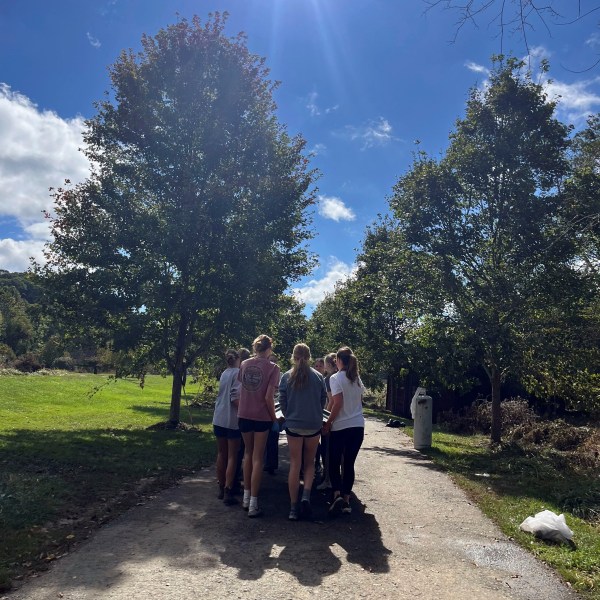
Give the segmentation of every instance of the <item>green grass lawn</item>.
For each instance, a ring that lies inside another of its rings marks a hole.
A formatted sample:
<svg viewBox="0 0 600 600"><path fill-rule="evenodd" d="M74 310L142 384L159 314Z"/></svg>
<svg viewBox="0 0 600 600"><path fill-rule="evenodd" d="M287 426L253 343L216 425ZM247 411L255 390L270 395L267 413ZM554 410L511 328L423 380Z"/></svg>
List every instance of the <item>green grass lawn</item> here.
<svg viewBox="0 0 600 600"><path fill-rule="evenodd" d="M215 453L211 422L213 411L193 409L191 418L183 400L182 420L195 423L196 430L181 431L147 430L149 426L168 420L171 380L155 376L148 377L142 390L137 380L110 380L105 376L69 374L61 376L0 376L0 590L14 576L47 563L108 518L144 498L139 481L146 482L146 493L171 483L177 477L213 462ZM191 400L199 386L188 386L187 392Z"/></svg>

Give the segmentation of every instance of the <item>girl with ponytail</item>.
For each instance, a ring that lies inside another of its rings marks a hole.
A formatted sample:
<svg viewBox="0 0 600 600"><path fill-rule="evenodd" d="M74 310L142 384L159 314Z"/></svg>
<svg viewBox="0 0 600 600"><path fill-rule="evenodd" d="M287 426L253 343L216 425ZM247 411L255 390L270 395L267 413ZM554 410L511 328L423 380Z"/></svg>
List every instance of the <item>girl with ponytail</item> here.
<svg viewBox="0 0 600 600"><path fill-rule="evenodd" d="M338 372L332 375L329 380L331 391L331 413L323 428L324 433L330 433L329 448L329 474L334 497L329 510L331 516L351 512L350 497L355 478L355 462L364 438L364 419L362 408L363 385L359 375L358 360L349 347L341 347L336 354L336 361Z"/></svg>
<svg viewBox="0 0 600 600"><path fill-rule="evenodd" d="M304 344L298 344L294 347L292 358L293 367L282 376L279 388L279 402L286 421L286 429L290 459L288 485L291 506L289 516L289 520L297 520L301 517L306 519L311 517L310 495L315 474L315 456L321 433L323 413L327 398L323 376L310 366L311 357L309 347ZM300 503L298 504L300 471L304 464L304 486Z"/></svg>
<svg viewBox="0 0 600 600"><path fill-rule="evenodd" d="M217 477L219 488L218 499L224 499L225 504L232 505L238 503L233 494L233 490L237 468L237 458L241 442L241 434L239 430L237 413L241 386L238 377L240 362L240 353L234 349L227 349L225 356L227 367L220 378L218 395L216 400L213 421L213 429L217 442Z"/></svg>

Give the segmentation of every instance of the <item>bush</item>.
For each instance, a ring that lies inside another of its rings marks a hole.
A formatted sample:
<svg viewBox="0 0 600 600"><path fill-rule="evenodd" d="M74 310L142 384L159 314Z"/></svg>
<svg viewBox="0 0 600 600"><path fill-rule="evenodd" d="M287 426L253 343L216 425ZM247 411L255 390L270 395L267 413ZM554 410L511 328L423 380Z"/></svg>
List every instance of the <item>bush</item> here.
<svg viewBox="0 0 600 600"><path fill-rule="evenodd" d="M385 409L386 405L386 396L385 389L377 389L369 388L365 390L364 398L364 402L367 407L378 410Z"/></svg>
<svg viewBox="0 0 600 600"><path fill-rule="evenodd" d="M574 450L580 446L590 435L590 429L586 427L577 427L570 425L561 419L553 421L545 421L537 423L524 425L517 428L512 432L512 439L519 442L523 445L545 445L559 451L567 451Z"/></svg>
<svg viewBox="0 0 600 600"><path fill-rule="evenodd" d="M7 365L11 363L11 362L15 360L16 356L14 352L11 347L4 343L0 343L0 365Z"/></svg>
<svg viewBox="0 0 600 600"><path fill-rule="evenodd" d="M26 353L17 358L14 362L14 367L18 370L22 372L29 373L41 370L42 366L36 354L30 353Z"/></svg>
<svg viewBox="0 0 600 600"><path fill-rule="evenodd" d="M73 358L69 356L62 356L55 359L52 363L52 369L60 369L70 371L74 371L76 366Z"/></svg>
<svg viewBox="0 0 600 600"><path fill-rule="evenodd" d="M491 433L491 402L486 400L478 400L458 414L451 411L441 412L438 416L438 421L443 428L454 433ZM538 420L538 416L525 399L517 397L504 400L501 404L503 432L509 433L518 428L532 424Z"/></svg>

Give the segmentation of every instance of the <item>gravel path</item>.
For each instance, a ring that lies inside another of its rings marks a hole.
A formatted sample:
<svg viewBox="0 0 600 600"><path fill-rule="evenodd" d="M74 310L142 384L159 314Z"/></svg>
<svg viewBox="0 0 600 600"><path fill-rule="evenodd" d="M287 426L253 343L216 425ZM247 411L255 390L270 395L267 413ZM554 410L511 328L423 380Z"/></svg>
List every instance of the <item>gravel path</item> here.
<svg viewBox="0 0 600 600"><path fill-rule="evenodd" d="M501 600L505 599L564 600L579 598L556 575L510 541L465 497L452 481L412 447L412 441L399 430L387 428L380 422L368 419L364 444L358 459L353 513L329 521L325 493L313 492L314 522L288 522L286 437L280 437L280 469L274 477L265 474L260 502L266 516L250 520L240 506L227 507L217 500L214 469L206 469L116 519L41 576L25 583L20 589L6 596L9 600L157 599L168 600L235 598L268 600L305 599L317 594L323 600L334 598L453 600Z"/></svg>

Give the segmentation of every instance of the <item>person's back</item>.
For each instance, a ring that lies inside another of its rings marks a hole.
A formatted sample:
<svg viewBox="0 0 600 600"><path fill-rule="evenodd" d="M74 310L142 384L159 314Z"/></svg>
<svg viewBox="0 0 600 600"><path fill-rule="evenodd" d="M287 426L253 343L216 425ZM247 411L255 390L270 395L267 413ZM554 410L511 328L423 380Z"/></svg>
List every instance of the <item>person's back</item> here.
<svg viewBox="0 0 600 600"><path fill-rule="evenodd" d="M322 412L327 400L323 377L315 370L311 368L308 374L307 380L301 388L290 384L291 370L285 373L282 378L279 389L279 399L282 410L286 417L286 427L293 429L306 429L319 430L322 425Z"/></svg>
<svg viewBox="0 0 600 600"><path fill-rule="evenodd" d="M237 401L239 396L239 392L240 384L238 380L239 367L228 367L223 372L220 378L218 395L215 403L215 407L213 419L213 425L224 427L230 429L238 429Z"/></svg>
<svg viewBox="0 0 600 600"><path fill-rule="evenodd" d="M336 431L347 428L354 427L364 427L364 418L362 406L363 384L358 375L354 382L348 378L345 369L332 375L329 381L332 395L343 394L343 402L337 417L332 425L331 430Z"/></svg>
<svg viewBox="0 0 600 600"><path fill-rule="evenodd" d="M267 407L265 399L267 390L270 384L276 389L279 382L280 371L278 366L265 357L256 356L245 361L241 364L239 376L242 386L238 411L238 417L258 421L272 421L271 415Z"/></svg>

